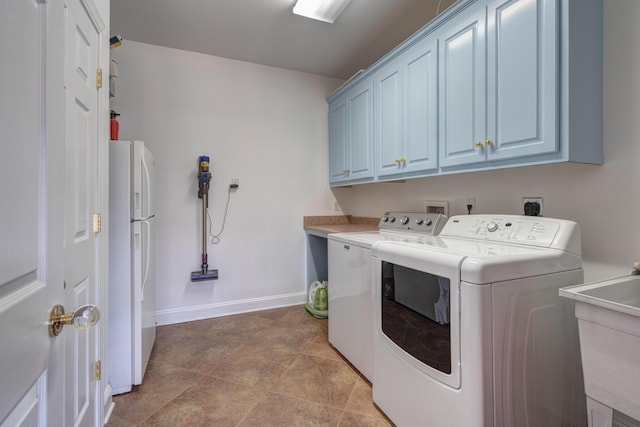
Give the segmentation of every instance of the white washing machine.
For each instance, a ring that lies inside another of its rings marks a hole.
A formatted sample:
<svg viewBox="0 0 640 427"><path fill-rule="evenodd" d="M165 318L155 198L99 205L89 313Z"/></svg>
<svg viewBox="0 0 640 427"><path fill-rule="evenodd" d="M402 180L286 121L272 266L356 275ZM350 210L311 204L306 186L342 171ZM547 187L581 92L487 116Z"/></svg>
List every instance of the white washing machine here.
<svg viewBox="0 0 640 427"><path fill-rule="evenodd" d="M328 248L329 342L339 351L366 377L371 381L373 365L372 359L373 319L371 260L371 245L377 241L410 241L419 243L438 233L446 221L444 215L406 212L386 212L380 220L378 232L335 233L328 236Z"/></svg>
<svg viewBox="0 0 640 427"><path fill-rule="evenodd" d="M586 426L585 398L581 374L577 326L571 305L557 294L559 287L583 282L580 233L575 222L546 218L499 215L464 215L450 218L439 235L420 243L379 241L372 245L374 295L373 400L398 426L510 426Z"/></svg>

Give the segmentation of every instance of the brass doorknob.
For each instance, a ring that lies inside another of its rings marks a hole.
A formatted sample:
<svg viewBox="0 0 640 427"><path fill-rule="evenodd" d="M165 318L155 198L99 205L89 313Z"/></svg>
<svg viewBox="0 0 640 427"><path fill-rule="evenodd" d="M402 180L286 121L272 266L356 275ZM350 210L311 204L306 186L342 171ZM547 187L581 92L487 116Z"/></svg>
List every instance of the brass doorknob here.
<svg viewBox="0 0 640 427"><path fill-rule="evenodd" d="M95 325L100 320L100 313L96 306L92 304L89 304L78 307L74 312L65 314L63 305L55 305L50 312L49 323L49 332L50 336L58 336L61 332L64 325L69 325L73 324L77 329L87 329Z"/></svg>

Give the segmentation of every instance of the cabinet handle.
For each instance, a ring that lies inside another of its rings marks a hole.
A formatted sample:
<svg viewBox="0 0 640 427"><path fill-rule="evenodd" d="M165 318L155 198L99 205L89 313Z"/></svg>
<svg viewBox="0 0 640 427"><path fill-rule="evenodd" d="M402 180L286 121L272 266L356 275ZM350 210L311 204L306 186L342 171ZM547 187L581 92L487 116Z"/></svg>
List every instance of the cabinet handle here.
<svg viewBox="0 0 640 427"><path fill-rule="evenodd" d="M395 159L394 163L395 162L397 164L401 163L400 162L400 160L399 159Z"/></svg>
<svg viewBox="0 0 640 427"><path fill-rule="evenodd" d="M406 163L406 159L403 157L402 157L399 159L401 163Z"/></svg>
<svg viewBox="0 0 640 427"><path fill-rule="evenodd" d="M477 141L475 144L476 147L482 148L484 145L481 141Z"/></svg>
<svg viewBox="0 0 640 427"><path fill-rule="evenodd" d="M343 169L343 174L347 174L351 171L349 169Z"/></svg>
<svg viewBox="0 0 640 427"><path fill-rule="evenodd" d="M494 143L490 140L488 138L485 142L486 146L492 146L493 144Z"/></svg>

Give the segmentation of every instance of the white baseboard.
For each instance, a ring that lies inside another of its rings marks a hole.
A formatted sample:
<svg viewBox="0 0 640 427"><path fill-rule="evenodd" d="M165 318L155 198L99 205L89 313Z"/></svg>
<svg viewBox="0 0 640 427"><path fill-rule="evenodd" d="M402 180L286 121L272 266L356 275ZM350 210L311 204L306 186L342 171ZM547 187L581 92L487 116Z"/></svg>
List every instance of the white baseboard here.
<svg viewBox="0 0 640 427"><path fill-rule="evenodd" d="M288 294L220 303L156 311L156 320L158 326L180 323L230 315L289 306L296 305L303 305L306 301L306 294L302 292Z"/></svg>

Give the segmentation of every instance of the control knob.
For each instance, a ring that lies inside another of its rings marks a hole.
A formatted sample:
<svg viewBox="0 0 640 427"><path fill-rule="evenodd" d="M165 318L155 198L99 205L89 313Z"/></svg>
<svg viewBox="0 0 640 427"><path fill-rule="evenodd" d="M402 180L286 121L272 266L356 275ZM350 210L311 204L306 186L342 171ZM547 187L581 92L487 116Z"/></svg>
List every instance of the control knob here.
<svg viewBox="0 0 640 427"><path fill-rule="evenodd" d="M425 225L428 226L432 225L432 220L429 219L425 221Z"/></svg>
<svg viewBox="0 0 640 427"><path fill-rule="evenodd" d="M487 226L487 230L490 232L495 232L498 228L498 224L497 224L494 222L490 222Z"/></svg>
<svg viewBox="0 0 640 427"><path fill-rule="evenodd" d="M383 222L388 222L390 219L390 217L386 215L384 215L382 219Z"/></svg>
<svg viewBox="0 0 640 427"><path fill-rule="evenodd" d="M406 225L408 223L409 219L407 216L403 216L400 220L400 223L404 225Z"/></svg>
<svg viewBox="0 0 640 427"><path fill-rule="evenodd" d="M418 225L422 225L424 222L425 221L421 218L419 218L415 220L415 223Z"/></svg>
<svg viewBox="0 0 640 427"><path fill-rule="evenodd" d="M396 218L392 216L389 217L389 222L393 223L393 221L394 223Z"/></svg>

